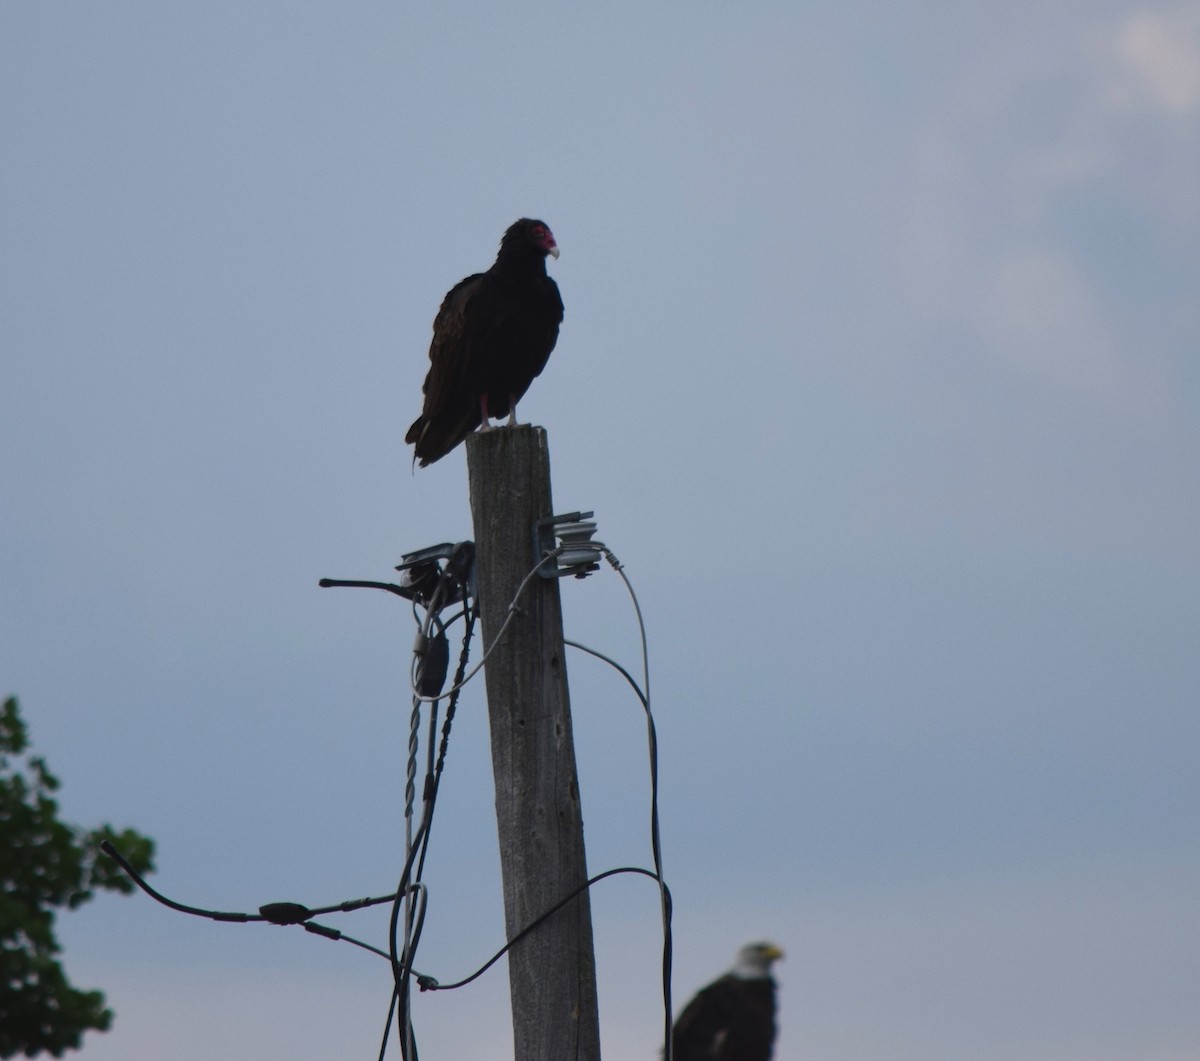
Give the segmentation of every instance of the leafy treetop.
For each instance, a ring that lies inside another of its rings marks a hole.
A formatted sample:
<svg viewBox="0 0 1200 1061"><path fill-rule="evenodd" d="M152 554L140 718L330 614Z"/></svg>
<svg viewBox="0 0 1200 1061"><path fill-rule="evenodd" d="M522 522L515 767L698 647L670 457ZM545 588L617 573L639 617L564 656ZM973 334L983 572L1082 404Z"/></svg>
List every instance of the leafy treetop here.
<svg viewBox="0 0 1200 1061"><path fill-rule="evenodd" d="M0 711L0 1058L46 1053L59 1058L66 1050L79 1048L85 1030L108 1030L113 1016L100 990L80 991L69 984L58 957L61 951L54 932L55 911L60 908L74 909L91 899L98 888L129 894L134 886L114 863L99 853L99 844L106 839L115 845L141 874L153 870L154 842L130 829L118 833L108 824L89 830L60 822L54 793L61 785L41 757L27 755L28 735L15 698L8 698Z"/></svg>

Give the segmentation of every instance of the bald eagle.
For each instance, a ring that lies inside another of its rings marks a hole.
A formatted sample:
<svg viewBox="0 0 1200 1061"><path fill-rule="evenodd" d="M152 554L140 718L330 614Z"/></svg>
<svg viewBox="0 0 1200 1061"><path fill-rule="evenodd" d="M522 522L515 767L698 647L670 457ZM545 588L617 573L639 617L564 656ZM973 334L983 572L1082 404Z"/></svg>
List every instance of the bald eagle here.
<svg viewBox="0 0 1200 1061"><path fill-rule="evenodd" d="M516 423L516 405L534 379L542 371L556 342L565 310L556 283L546 273L546 256L559 257L558 245L548 226L540 220L521 218L505 231L495 263L486 271L463 279L446 294L434 322L422 412L406 433L406 442L414 446L414 458L423 468L451 451L477 427L487 430L490 418L509 417L509 424Z"/></svg>
<svg viewBox="0 0 1200 1061"><path fill-rule="evenodd" d="M739 951L735 964L727 973L699 991L683 1010L673 1028L673 1061L768 1061L772 1057L776 1032L776 986L771 974L771 963L783 957L783 951L770 942L748 944Z"/></svg>

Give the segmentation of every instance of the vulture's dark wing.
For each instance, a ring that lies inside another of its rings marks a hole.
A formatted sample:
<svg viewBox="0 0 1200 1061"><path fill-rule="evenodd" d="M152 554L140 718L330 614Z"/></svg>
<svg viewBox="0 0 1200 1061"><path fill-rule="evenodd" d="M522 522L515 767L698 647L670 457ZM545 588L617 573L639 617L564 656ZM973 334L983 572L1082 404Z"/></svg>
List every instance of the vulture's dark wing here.
<svg viewBox="0 0 1200 1061"><path fill-rule="evenodd" d="M435 318L429 355L430 367L423 385L424 399L422 415L411 425L405 441L416 446L416 456L423 465L436 460L452 449L479 424L478 352L479 328L473 321L486 274L475 274L459 282L446 294Z"/></svg>
<svg viewBox="0 0 1200 1061"><path fill-rule="evenodd" d="M472 356L472 340L477 328L472 328L470 314L485 274L476 274L461 281L447 293L435 318L429 355L431 366L423 387L425 395L423 418L435 418L451 409L471 385L477 374L477 358Z"/></svg>

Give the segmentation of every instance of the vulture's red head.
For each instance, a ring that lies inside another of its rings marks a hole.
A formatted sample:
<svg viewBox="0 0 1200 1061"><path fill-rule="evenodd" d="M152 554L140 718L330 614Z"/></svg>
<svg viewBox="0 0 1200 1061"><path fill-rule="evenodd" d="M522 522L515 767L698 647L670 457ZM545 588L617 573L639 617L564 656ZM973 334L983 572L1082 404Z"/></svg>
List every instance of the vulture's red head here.
<svg viewBox="0 0 1200 1061"><path fill-rule="evenodd" d="M506 232L501 242L501 252L520 253L534 248L544 258L547 254L557 259L559 255L558 247L550 228L543 221L526 218L522 218L513 224Z"/></svg>

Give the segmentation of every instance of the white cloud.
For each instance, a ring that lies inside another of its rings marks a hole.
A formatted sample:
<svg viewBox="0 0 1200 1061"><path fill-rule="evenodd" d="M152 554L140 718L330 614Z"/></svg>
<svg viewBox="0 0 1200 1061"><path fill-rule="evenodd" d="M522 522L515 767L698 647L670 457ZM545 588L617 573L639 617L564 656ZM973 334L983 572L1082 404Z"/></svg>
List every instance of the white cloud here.
<svg viewBox="0 0 1200 1061"><path fill-rule="evenodd" d="M1142 278L1168 268L1178 254L1179 234L1200 220L1196 178L1196 135L1180 128L1178 119L1200 109L1200 2L1172 8L1129 10L1124 18L1048 23L1032 42L1025 31L999 35L946 76L954 88L913 138L906 206L899 217L898 274L909 303L943 334L946 325L1008 363L1080 393L1137 396L1166 394L1173 371L1169 349L1133 348L1141 335L1154 334L1159 320L1144 321L1139 304L1113 296L1127 284L1136 290Z"/></svg>
<svg viewBox="0 0 1200 1061"><path fill-rule="evenodd" d="M1084 279L1077 265L1059 250L1047 245L1013 249L997 257L983 277L976 307L976 319L983 336L995 351L1012 363L1075 388L1112 393L1120 379L1119 359L1099 300Z"/></svg>
<svg viewBox="0 0 1200 1061"><path fill-rule="evenodd" d="M1171 11L1140 11L1130 17L1115 34L1114 47L1119 75L1112 89L1118 100L1146 100L1166 111L1182 114L1190 113L1200 105L1200 4L1193 3Z"/></svg>

